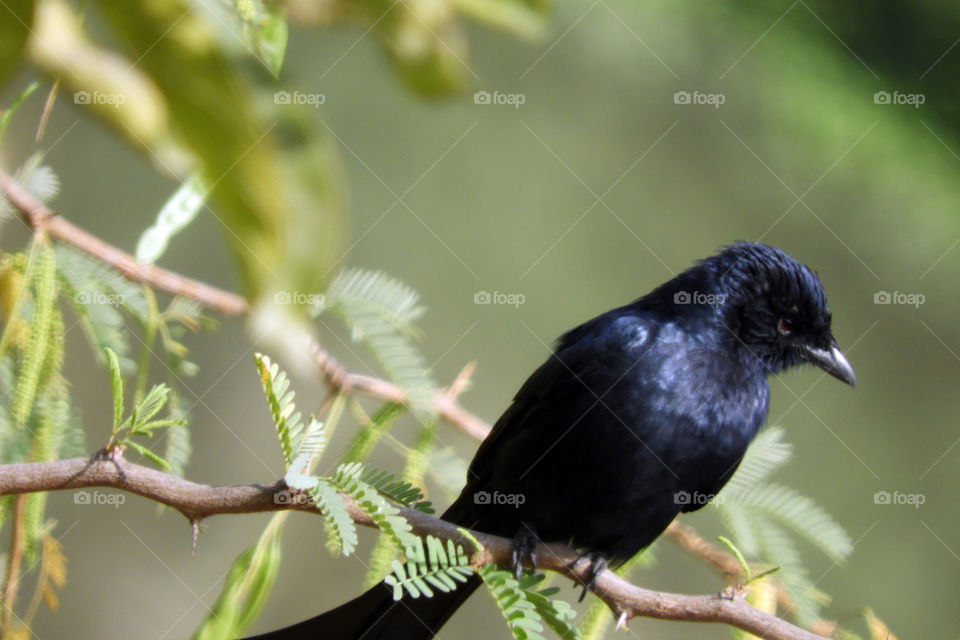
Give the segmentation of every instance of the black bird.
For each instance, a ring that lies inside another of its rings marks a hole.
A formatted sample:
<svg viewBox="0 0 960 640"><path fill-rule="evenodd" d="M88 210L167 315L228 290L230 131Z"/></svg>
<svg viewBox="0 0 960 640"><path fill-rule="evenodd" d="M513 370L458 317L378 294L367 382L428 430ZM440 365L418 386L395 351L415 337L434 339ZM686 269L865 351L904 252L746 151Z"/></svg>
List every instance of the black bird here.
<svg viewBox="0 0 960 640"><path fill-rule="evenodd" d="M679 513L698 510L727 483L768 413L768 375L809 362L853 387L855 374L831 334L831 317L820 280L812 271L781 250L763 244L740 242L703 261L636 301L604 313L563 334L550 357L527 380L479 448L469 468L467 486L442 518L459 525L514 539L516 571L538 542L568 542L589 558L594 575L608 565L620 564L653 542ZM430 639L479 584L477 576L451 594L393 602L391 590L382 584L332 611L260 638L347 640Z"/></svg>

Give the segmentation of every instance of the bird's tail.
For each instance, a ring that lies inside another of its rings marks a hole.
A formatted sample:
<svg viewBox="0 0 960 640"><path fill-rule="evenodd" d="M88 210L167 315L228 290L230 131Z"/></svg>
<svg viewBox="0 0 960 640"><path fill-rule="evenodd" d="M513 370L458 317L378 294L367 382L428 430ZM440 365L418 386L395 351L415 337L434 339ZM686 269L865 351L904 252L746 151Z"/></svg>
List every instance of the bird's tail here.
<svg viewBox="0 0 960 640"><path fill-rule="evenodd" d="M465 583L457 584L457 588L449 593L435 592L433 597L410 598L394 601L392 589L381 583L354 599L332 610L292 626L248 639L256 640L426 640L433 637L440 628L482 582L477 575L471 575Z"/></svg>

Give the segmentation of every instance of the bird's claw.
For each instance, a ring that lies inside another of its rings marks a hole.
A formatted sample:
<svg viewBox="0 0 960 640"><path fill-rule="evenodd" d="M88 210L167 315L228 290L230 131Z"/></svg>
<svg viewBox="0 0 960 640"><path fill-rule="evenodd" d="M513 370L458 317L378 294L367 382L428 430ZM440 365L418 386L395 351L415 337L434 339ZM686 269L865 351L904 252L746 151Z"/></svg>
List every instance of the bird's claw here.
<svg viewBox="0 0 960 640"><path fill-rule="evenodd" d="M534 570L537 566L536 547L539 539L529 526L524 525L513 539L511 547L512 551L511 562L514 572L515 577L519 580L523 571L524 565L527 561Z"/></svg>
<svg viewBox="0 0 960 640"><path fill-rule="evenodd" d="M588 591L594 590L598 576L609 567L608 559L603 554L595 553L588 553L580 557L575 563L575 565L586 559L590 562L586 579L583 583L583 590L577 602L582 602Z"/></svg>

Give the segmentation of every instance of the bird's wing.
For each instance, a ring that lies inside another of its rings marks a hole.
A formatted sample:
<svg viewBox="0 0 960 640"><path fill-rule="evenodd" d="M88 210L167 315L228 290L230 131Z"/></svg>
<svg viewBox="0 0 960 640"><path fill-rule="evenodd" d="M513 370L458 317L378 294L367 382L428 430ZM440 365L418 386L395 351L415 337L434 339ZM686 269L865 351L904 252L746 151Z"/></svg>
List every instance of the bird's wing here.
<svg viewBox="0 0 960 640"><path fill-rule="evenodd" d="M499 450L524 430L533 426L542 409L565 405L571 394L585 394L584 385L599 395L604 394L603 381L609 378L614 381L622 370L631 365L641 353L655 341L656 325L647 318L626 307L612 310L573 329L561 337L554 352L525 382L515 396L512 403L496 422L490 433L480 445L469 468L468 482L480 477L491 465L492 459Z"/></svg>

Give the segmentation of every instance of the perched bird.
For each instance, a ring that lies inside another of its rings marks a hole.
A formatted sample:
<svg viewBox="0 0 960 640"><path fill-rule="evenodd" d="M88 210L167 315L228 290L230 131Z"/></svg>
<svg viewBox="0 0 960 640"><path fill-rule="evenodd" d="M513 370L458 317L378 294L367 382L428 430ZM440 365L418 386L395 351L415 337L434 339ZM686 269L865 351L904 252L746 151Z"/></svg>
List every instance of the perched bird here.
<svg viewBox="0 0 960 640"><path fill-rule="evenodd" d="M530 376L479 448L469 468L467 485L442 518L465 527L514 539L515 570L529 558L537 542L568 542L589 558L594 576L607 566L620 564L653 542L679 513L698 510L727 483L768 413L769 390L767 376L804 363L811 363L853 387L856 376L831 334L831 317L820 280L812 271L781 250L764 244L739 242L706 259L632 303L602 314L563 334L550 357ZM382 584L332 611L260 638L347 640L430 639L479 584L476 575L452 593L393 602L391 589Z"/></svg>

